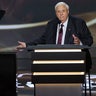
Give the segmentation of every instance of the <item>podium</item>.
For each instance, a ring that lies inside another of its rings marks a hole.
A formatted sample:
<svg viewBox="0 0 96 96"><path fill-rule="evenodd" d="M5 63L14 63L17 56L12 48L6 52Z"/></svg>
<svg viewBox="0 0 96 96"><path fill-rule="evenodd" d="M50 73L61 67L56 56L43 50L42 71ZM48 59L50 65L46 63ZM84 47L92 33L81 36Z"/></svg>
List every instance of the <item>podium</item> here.
<svg viewBox="0 0 96 96"><path fill-rule="evenodd" d="M16 93L16 53L14 52L0 52L0 96L17 96Z"/></svg>
<svg viewBox="0 0 96 96"><path fill-rule="evenodd" d="M32 46L27 49L30 50L31 50L32 60L32 82L34 85L34 96L73 96L80 96L82 95L81 84L84 83L85 78L86 64L86 53L81 49L86 49L89 47L87 46L69 45L38 45L36 46Z"/></svg>

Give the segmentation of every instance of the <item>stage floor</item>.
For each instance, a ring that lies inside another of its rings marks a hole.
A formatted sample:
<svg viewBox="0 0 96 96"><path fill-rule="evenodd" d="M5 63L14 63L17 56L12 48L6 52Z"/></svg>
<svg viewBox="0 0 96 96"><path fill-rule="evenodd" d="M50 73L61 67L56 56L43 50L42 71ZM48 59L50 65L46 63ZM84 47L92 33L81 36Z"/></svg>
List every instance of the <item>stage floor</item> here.
<svg viewBox="0 0 96 96"><path fill-rule="evenodd" d="M26 73L22 75L19 74L18 78L19 77L16 83L17 89L17 96L34 96L34 86L31 82L31 74L30 73ZM96 96L96 75L92 75L91 73L91 84L92 92L92 96ZM89 91L87 91L87 96L89 96L88 93L89 95ZM84 84L82 87L83 89L84 90ZM88 88L88 82L87 84L87 90ZM84 96L84 91L83 92L83 96ZM21 76L21 77L20 78L20 76ZM87 79L87 76L86 77Z"/></svg>

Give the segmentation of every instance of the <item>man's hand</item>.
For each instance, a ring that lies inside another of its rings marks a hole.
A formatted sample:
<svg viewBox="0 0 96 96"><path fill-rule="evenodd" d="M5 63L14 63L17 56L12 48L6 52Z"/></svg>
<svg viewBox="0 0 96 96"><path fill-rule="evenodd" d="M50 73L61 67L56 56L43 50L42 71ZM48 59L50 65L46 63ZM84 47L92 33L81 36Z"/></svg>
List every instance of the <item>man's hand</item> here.
<svg viewBox="0 0 96 96"><path fill-rule="evenodd" d="M74 40L74 44L76 45L80 45L80 39L76 36L73 34L72 36Z"/></svg>
<svg viewBox="0 0 96 96"><path fill-rule="evenodd" d="M24 42L18 41L19 45L17 46L17 50L21 49L26 48L26 43Z"/></svg>

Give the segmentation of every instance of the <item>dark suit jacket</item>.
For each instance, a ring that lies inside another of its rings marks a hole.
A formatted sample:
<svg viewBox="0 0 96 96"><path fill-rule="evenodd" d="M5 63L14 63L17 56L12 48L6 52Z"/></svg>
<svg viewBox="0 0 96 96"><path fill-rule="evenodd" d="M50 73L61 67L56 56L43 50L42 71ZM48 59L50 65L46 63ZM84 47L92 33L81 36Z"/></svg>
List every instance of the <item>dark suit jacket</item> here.
<svg viewBox="0 0 96 96"><path fill-rule="evenodd" d="M91 46L93 42L93 39L89 30L87 26L86 25L85 21L79 18L71 16L69 16L69 18L66 32L65 39L65 44L74 44L74 40L73 39L72 34L75 34L80 39L84 46L85 45ZM56 44L56 35L58 22L59 23L61 22L56 18L48 22L48 24L47 24L45 33L38 39L32 42L27 43L27 47L29 45L46 44ZM91 59L90 60L88 59L88 61L87 59L88 63L90 63L88 66L88 68L90 67L91 69L91 64L91 62L92 64ZM88 50L86 50L86 51L88 55L88 57L89 58L91 58Z"/></svg>
<svg viewBox="0 0 96 96"><path fill-rule="evenodd" d="M93 42L93 39L89 30L86 25L85 21L82 20L82 19L75 17L69 16L69 19L67 28L65 38L65 44L73 44L73 39L72 34L74 34L79 37L79 38L83 44L84 45L86 45L91 46ZM59 23L61 22L56 18L48 22L48 24L47 24L45 33L38 39L32 42L27 43L27 45L31 45L44 44L55 44L56 42L56 35L58 22Z"/></svg>

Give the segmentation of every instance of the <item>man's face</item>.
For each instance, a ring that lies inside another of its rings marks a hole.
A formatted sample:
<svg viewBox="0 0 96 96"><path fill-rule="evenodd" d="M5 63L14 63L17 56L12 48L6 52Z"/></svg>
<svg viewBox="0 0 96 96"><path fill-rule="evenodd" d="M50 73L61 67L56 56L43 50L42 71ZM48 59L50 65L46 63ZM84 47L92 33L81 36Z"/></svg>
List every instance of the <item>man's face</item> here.
<svg viewBox="0 0 96 96"><path fill-rule="evenodd" d="M61 5L60 5L56 7L56 15L59 20L63 23L65 22L68 16L69 12L69 10L65 7L67 6Z"/></svg>

